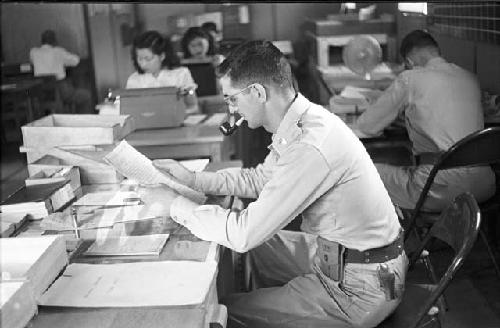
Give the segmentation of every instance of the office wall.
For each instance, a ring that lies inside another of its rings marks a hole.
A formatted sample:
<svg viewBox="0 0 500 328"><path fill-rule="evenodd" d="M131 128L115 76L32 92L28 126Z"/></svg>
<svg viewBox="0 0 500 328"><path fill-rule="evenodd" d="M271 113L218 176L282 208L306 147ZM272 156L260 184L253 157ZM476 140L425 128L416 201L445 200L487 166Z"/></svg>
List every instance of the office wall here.
<svg viewBox="0 0 500 328"><path fill-rule="evenodd" d="M280 40L288 40L297 41L302 38L302 24L308 19L326 19L327 15L338 13L340 7L339 3L329 2L331 3L278 3L274 4L275 8L274 25L275 35L275 39Z"/></svg>
<svg viewBox="0 0 500 328"><path fill-rule="evenodd" d="M190 4L184 3L168 3L166 4L137 4L137 15L140 21L143 22L145 30L157 30L163 33L168 33L167 22L167 17L171 16L193 14L199 14L204 13L206 9L206 5L202 3L196 3Z"/></svg>
<svg viewBox="0 0 500 328"><path fill-rule="evenodd" d="M127 30L131 34L131 29L136 26L135 15L135 6L132 4L86 4L88 14L91 46L94 69L95 81L98 102L102 101L106 95L109 89L123 88L128 77L134 70L130 55L131 47L131 36L126 35Z"/></svg>
<svg viewBox="0 0 500 328"><path fill-rule="evenodd" d="M29 62L29 50L33 47L40 45L40 37L42 32L47 29L53 29L56 33L60 45L84 58L88 57L87 42L85 31L82 4L40 3L37 4L33 3L4 3L0 4L1 16L1 34L3 58L6 63Z"/></svg>

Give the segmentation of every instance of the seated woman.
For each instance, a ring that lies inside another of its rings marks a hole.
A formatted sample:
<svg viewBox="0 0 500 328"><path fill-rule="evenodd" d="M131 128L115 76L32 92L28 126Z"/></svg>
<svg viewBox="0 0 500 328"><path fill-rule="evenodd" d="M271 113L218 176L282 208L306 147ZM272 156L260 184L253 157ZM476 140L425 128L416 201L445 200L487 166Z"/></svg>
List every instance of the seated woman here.
<svg viewBox="0 0 500 328"><path fill-rule="evenodd" d="M181 41L181 45L184 55L183 62L189 63L190 62L213 60L214 65L218 65L223 61L223 57L219 55L216 55L215 50L214 40L212 36L200 27L190 27L185 33Z"/></svg>
<svg viewBox="0 0 500 328"><path fill-rule="evenodd" d="M134 66L136 70L128 79L126 84L126 88L145 88L168 87L174 86L186 91L185 99L186 107L186 113L191 113L198 112L198 102L194 91L197 87L188 68L180 66L180 61L174 52L170 41L162 36L158 31L147 31L135 38L133 44L131 53Z"/></svg>

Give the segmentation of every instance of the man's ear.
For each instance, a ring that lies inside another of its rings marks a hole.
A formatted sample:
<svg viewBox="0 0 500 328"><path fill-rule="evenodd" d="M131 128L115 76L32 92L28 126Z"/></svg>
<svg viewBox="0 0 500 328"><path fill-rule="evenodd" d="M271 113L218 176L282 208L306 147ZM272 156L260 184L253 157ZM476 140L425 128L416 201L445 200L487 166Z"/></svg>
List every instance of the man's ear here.
<svg viewBox="0 0 500 328"><path fill-rule="evenodd" d="M265 103L267 100L268 95L267 94L266 88L262 85L258 83L256 83L252 86L251 90L257 98L260 103Z"/></svg>

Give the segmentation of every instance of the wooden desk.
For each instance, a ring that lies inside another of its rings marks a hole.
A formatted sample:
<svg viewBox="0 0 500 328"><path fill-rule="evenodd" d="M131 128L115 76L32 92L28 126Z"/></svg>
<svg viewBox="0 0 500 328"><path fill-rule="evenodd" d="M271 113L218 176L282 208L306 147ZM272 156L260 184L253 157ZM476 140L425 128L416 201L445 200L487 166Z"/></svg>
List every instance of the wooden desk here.
<svg viewBox="0 0 500 328"><path fill-rule="evenodd" d="M196 327L208 327L211 322L218 322L222 326L225 322L227 315L225 307L218 304L216 271L209 290L203 303L192 306L181 306L117 308L76 308L39 306L38 314L31 320L29 326L35 328L72 327L78 328L173 327L185 328ZM113 257L109 256L97 257L87 257L83 253L92 243L95 238L96 230L82 230L83 244L70 256L70 263L104 263L108 264L126 262L178 260L205 261L215 261L220 264L221 253L223 248L215 243L201 240L194 236L186 229L169 218L164 217L152 220L118 223L105 231L109 236L138 235L162 233L167 233L171 234L159 257L155 258L147 257ZM102 185L83 186L83 192L129 190L130 187L124 184L102 184ZM30 229L35 230L40 229L38 222L33 222ZM166 202L172 201L167 198Z"/></svg>
<svg viewBox="0 0 500 328"><path fill-rule="evenodd" d="M1 109L2 123L2 139L8 142L21 140L21 131L20 127L26 123L32 121L40 116L38 112L38 91L43 82L39 79L33 78L27 79L2 81L1 90L2 105Z"/></svg>
<svg viewBox="0 0 500 328"><path fill-rule="evenodd" d="M209 158L214 162L229 160L231 149L230 141L222 135L218 128L225 118L221 118L217 125L208 125L203 122L195 126L183 126L178 128L160 129L138 130L128 135L125 139L127 142L150 159L170 158L175 159L198 158Z"/></svg>

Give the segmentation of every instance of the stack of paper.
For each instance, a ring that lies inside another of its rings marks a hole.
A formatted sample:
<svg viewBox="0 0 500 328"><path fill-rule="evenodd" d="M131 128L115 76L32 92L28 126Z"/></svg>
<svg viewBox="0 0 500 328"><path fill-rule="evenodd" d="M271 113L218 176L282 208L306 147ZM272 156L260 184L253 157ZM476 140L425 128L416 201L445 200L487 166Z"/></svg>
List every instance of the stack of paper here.
<svg viewBox="0 0 500 328"><path fill-rule="evenodd" d="M337 114L342 113L360 113L367 109L370 105L375 102L382 93L380 90L376 90L365 88L350 86L346 86L339 95L333 96L330 100L330 107L331 111Z"/></svg>
<svg viewBox="0 0 500 328"><path fill-rule="evenodd" d="M124 236L107 238L101 241L97 240L91 245L85 253L85 255L92 256L137 256L142 255L146 256L150 255L155 256L159 256L170 234L151 234L153 235L129 236Z"/></svg>
<svg viewBox="0 0 500 328"><path fill-rule="evenodd" d="M63 182L38 185L24 186L18 190L6 200L0 204L0 212L5 213L20 213L29 214L31 218L35 220L40 219L46 216L50 213L57 211L66 205L75 198L75 195L69 181L65 181Z"/></svg>
<svg viewBox="0 0 500 328"><path fill-rule="evenodd" d="M208 293L216 275L217 263L213 261L202 262L188 261L159 261L155 262L146 262L107 264L83 264L75 263L68 266L63 275L42 295L39 304L49 306L76 307L131 307L201 305L207 298Z"/></svg>
<svg viewBox="0 0 500 328"><path fill-rule="evenodd" d="M0 315L1 319L0 326L8 328L22 328L26 326L31 319L36 314L37 306L29 282L25 280L26 281L0 281Z"/></svg>
<svg viewBox="0 0 500 328"><path fill-rule="evenodd" d="M25 279L29 280L33 290L36 301L41 295L55 279L63 268L68 264L65 242L63 236L40 236L42 237L20 238L0 238L0 259L2 276L2 280L14 280Z"/></svg>
<svg viewBox="0 0 500 328"><path fill-rule="evenodd" d="M37 172L26 179L25 182L26 186L41 184L47 184L60 182L65 181L70 181L70 184L73 191L75 191L80 188L81 184L79 167L75 166L53 166L55 167L41 169Z"/></svg>

